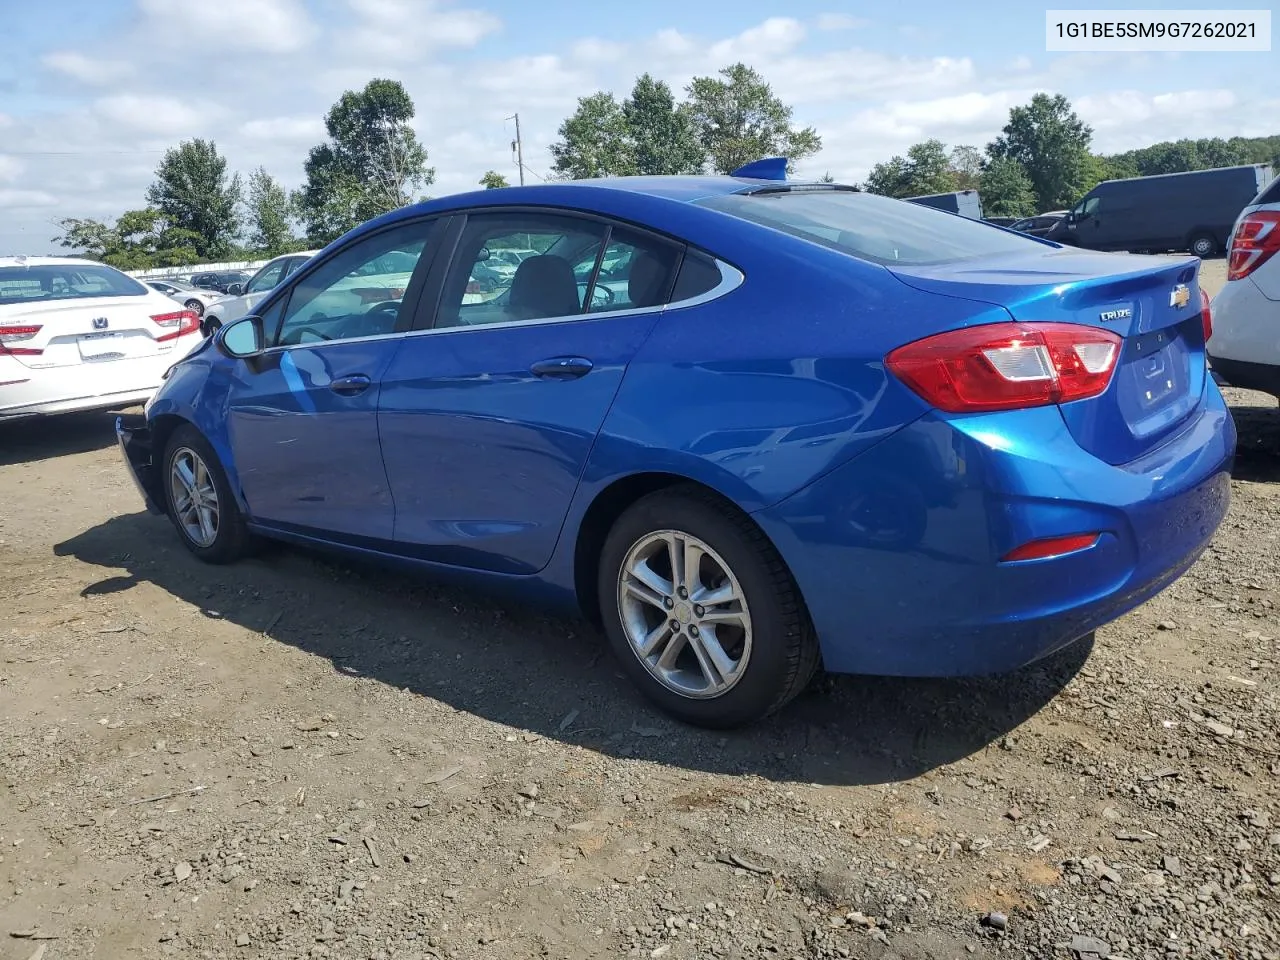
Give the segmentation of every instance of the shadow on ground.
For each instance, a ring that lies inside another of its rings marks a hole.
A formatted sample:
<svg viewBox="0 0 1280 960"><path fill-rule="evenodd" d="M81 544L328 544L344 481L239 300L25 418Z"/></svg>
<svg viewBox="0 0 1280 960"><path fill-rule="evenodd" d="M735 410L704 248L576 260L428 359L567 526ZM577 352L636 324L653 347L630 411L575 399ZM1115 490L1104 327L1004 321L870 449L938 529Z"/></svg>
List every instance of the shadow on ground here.
<svg viewBox="0 0 1280 960"><path fill-rule="evenodd" d="M603 641L592 628L412 576L275 546L259 558L226 568L204 566L188 555L165 519L141 513L115 518L57 546L56 552L111 570L84 594L118 593L146 580L201 609L206 617L227 620L326 659L343 675L367 677L438 700L491 721L615 756L637 757L689 769L838 785L885 783L910 778L1001 742L1056 695L1086 660L1092 645L1085 641L1038 665L1007 676L957 681L925 681L875 678L823 678L780 715L750 729L724 735L679 726L651 709L622 677Z"/></svg>
<svg viewBox="0 0 1280 960"><path fill-rule="evenodd" d="M34 417L0 423L0 467L57 458L102 449L116 442L114 423L117 411L65 415L54 417Z"/></svg>
<svg viewBox="0 0 1280 960"><path fill-rule="evenodd" d="M1247 394L1248 401L1237 401L1232 403L1232 412L1236 423L1238 435L1237 453L1233 473L1236 479L1263 483L1280 482L1280 412L1274 399L1260 394Z"/></svg>

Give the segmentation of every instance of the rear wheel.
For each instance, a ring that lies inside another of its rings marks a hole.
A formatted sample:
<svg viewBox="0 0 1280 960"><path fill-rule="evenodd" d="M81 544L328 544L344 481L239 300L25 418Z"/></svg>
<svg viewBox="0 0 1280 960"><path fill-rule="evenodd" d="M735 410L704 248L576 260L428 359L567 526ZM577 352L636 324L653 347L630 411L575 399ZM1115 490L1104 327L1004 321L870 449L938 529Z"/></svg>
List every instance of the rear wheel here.
<svg viewBox="0 0 1280 960"><path fill-rule="evenodd" d="M1190 252L1201 258L1206 258L1214 255L1218 250L1218 244L1216 239L1211 233L1201 232L1192 235L1189 242Z"/></svg>
<svg viewBox="0 0 1280 960"><path fill-rule="evenodd" d="M756 721L781 708L805 688L819 665L818 645L798 590L786 566L762 532L737 510L696 487L662 490L638 501L617 520L606 541L600 561L598 588L607 637L624 670L647 697L666 712L686 722L712 728L731 728Z"/></svg>
<svg viewBox="0 0 1280 960"><path fill-rule="evenodd" d="M164 459L164 492L166 509L185 546L202 561L219 564L234 562L250 552L252 541L225 474L211 446L192 425L176 428L166 444Z"/></svg>

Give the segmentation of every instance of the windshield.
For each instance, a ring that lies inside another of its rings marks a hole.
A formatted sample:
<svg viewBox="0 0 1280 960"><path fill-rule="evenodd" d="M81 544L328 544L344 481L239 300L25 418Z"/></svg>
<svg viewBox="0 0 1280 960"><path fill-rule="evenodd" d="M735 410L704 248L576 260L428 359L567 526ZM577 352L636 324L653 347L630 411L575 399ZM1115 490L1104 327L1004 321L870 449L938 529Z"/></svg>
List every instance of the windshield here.
<svg viewBox="0 0 1280 960"><path fill-rule="evenodd" d="M810 190L721 195L698 200L694 203L767 226L859 258L886 265L942 263L990 255L1028 253L1038 240L997 229L986 223L917 204L861 192L826 190Z"/></svg>
<svg viewBox="0 0 1280 960"><path fill-rule="evenodd" d="M146 288L126 275L109 267L78 264L59 264L18 267L0 267L0 305L108 297L146 295Z"/></svg>
<svg viewBox="0 0 1280 960"><path fill-rule="evenodd" d="M181 280L175 280L167 279L159 282L175 288L179 290L190 291L199 291L199 289L188 282Z"/></svg>

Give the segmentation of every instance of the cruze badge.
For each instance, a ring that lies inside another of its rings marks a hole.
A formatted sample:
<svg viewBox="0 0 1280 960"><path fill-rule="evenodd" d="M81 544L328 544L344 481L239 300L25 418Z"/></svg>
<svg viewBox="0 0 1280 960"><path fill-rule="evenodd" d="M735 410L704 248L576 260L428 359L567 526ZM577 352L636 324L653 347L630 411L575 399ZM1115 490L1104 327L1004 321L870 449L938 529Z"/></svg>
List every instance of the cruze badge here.
<svg viewBox="0 0 1280 960"><path fill-rule="evenodd" d="M1102 322L1109 322L1132 318L1133 312L1131 308L1121 308L1119 309L1104 311L1099 314L1099 317Z"/></svg>

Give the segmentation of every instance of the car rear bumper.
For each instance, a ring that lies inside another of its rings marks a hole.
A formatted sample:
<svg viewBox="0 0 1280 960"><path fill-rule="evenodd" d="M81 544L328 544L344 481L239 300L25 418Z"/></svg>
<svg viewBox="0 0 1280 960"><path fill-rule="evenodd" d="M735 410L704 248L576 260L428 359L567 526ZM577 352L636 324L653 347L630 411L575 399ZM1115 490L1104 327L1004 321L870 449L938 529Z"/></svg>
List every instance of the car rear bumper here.
<svg viewBox="0 0 1280 960"><path fill-rule="evenodd" d="M1006 672L1031 663L1085 636L1160 592L1196 562L1227 511L1235 429L1219 391L1210 383L1200 412L1175 438L1136 462L1116 467L1091 457L1068 439L1056 408L954 418L928 415L787 500L754 515L788 562L805 598L821 642L825 668L833 672L907 676L956 676ZM1099 532L1093 547L1063 556L1020 562L1001 562L1011 549L1036 539Z"/></svg>
<svg viewBox="0 0 1280 960"><path fill-rule="evenodd" d="M163 514L158 472L155 462L151 431L145 416L136 414L117 416L115 427L117 440L128 471L148 511L154 514Z"/></svg>
<svg viewBox="0 0 1280 960"><path fill-rule="evenodd" d="M93 364L79 364L44 368L24 366L12 357L0 357L0 419L59 414L136 405L149 399L161 383L163 372L174 360L170 356L160 356Z"/></svg>

